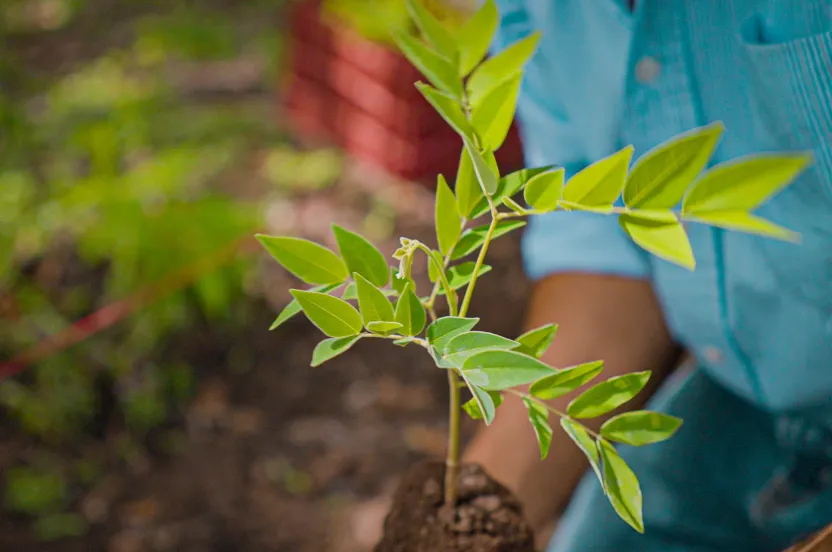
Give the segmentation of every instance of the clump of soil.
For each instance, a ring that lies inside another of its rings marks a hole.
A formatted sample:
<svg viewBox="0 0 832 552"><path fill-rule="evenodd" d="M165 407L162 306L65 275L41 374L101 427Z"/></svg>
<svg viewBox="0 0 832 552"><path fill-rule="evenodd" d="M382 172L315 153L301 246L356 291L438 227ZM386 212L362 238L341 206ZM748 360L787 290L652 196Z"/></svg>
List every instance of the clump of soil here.
<svg viewBox="0 0 832 552"><path fill-rule="evenodd" d="M459 482L459 503L451 519L442 513L444 464L436 462L427 462L416 465L405 474L393 498L393 505L385 521L383 537L374 552L534 552L534 535L529 525L525 522L519 502L507 489L495 481L479 465L466 465L462 467Z"/></svg>

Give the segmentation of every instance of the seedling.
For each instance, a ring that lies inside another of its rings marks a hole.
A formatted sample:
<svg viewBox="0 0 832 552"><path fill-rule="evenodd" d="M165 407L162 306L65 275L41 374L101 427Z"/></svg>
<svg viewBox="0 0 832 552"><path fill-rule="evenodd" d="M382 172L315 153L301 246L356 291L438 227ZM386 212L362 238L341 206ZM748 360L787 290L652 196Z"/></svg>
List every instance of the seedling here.
<svg viewBox="0 0 832 552"><path fill-rule="evenodd" d="M548 455L552 436L552 414L589 461L616 513L636 530L643 533L642 498L638 478L614 448L613 443L641 446L669 439L683 420L657 412L637 410L612 417L595 433L580 421L602 416L633 399L647 384L651 374L646 371L613 377L592 385L603 369L602 360L567 368L552 368L542 359L558 328L550 323L512 339L475 329L479 320L468 316L478 279L491 268L485 263L490 242L525 225L524 218L562 211L586 211L617 218L634 243L660 258L692 270L696 263L683 221L783 239L796 239L794 233L750 213L769 197L789 184L811 161L804 154L754 155L705 169L724 130L718 122L676 136L631 163L633 148L629 146L591 165L566 180L562 167L530 168L500 176L493 154L502 144L513 119L524 67L535 51L540 37L534 33L484 61L498 23L497 7L490 0L458 31L450 31L413 0L407 2L409 12L421 32L421 39L405 34L395 36L399 48L430 82L415 84L427 100L459 135L464 146L453 191L439 175L435 208L436 246L403 237L394 257L399 266L392 268L379 250L362 236L334 225L338 253L305 239L258 235L261 244L279 263L313 288L292 291L294 299L277 317L273 329L301 311L328 336L313 352L312 367L342 354L361 339L384 339L400 346L422 346L434 365L447 373L450 393L449 436L446 465L445 506L457 504L461 411L490 425L506 393L523 398L543 459ZM433 285L429 291L419 290L411 275L414 258L426 256ZM561 412L545 402L591 384ZM449 316L436 316L439 299L446 302ZM463 403L462 389L467 389L470 399ZM513 199L522 192L525 205Z"/></svg>

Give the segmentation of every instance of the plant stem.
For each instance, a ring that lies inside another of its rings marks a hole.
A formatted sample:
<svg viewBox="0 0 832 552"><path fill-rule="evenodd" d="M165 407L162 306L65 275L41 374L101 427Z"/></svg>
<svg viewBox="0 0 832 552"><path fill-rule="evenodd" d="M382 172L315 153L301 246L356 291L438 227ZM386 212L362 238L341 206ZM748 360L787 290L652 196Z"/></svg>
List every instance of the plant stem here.
<svg viewBox="0 0 832 552"><path fill-rule="evenodd" d="M456 370L448 369L448 375L450 396L449 409L449 424L448 445L444 486L444 506L451 509L456 505L458 493L458 480L460 467L459 463L460 417L461 407L459 377Z"/></svg>
<svg viewBox="0 0 832 552"><path fill-rule="evenodd" d="M461 306L459 312L459 316L463 317L467 315L468 310L479 273L484 262L486 254L494 233L498 220L493 204L489 198L492 208L493 215L483 244L481 248L473 269L471 280L468 286Z"/></svg>

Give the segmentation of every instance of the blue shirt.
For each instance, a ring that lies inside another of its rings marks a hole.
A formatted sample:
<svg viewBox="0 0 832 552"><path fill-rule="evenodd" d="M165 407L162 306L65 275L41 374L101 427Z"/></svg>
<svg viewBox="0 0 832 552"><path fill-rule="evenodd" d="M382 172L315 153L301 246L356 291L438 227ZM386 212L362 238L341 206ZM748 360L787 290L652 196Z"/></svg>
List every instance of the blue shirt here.
<svg viewBox="0 0 832 552"><path fill-rule="evenodd" d="M624 235L615 217L576 212L558 212L531 219L523 244L526 270L533 279L568 270L650 278L659 296L672 333L696 355L708 373L734 391L776 413L798 413L832 426L832 0L640 0L632 13L626 0L497 0L502 14L497 49L538 29L543 32L540 47L528 67L518 110L528 166L563 165L570 174L630 143L638 155L677 134L714 121L723 121L727 130L712 163L725 161L745 154L776 151L812 150L816 163L791 186L762 207L757 213L802 234L802 243L794 244L696 225L687 226L697 261L696 271L679 268L643 252Z"/></svg>

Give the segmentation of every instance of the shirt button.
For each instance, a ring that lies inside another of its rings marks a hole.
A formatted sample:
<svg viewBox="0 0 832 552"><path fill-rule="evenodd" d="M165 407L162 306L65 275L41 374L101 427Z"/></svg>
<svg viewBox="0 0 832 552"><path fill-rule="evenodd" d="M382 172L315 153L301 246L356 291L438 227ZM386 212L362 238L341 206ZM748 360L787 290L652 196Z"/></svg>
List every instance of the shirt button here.
<svg viewBox="0 0 832 552"><path fill-rule="evenodd" d="M717 348L712 346L708 346L703 351L705 359L711 363L720 363L723 359L723 353Z"/></svg>
<svg viewBox="0 0 832 552"><path fill-rule="evenodd" d="M662 67L654 57L644 57L638 61L635 70L636 77L638 81L644 84L648 84L654 81L658 76Z"/></svg>

